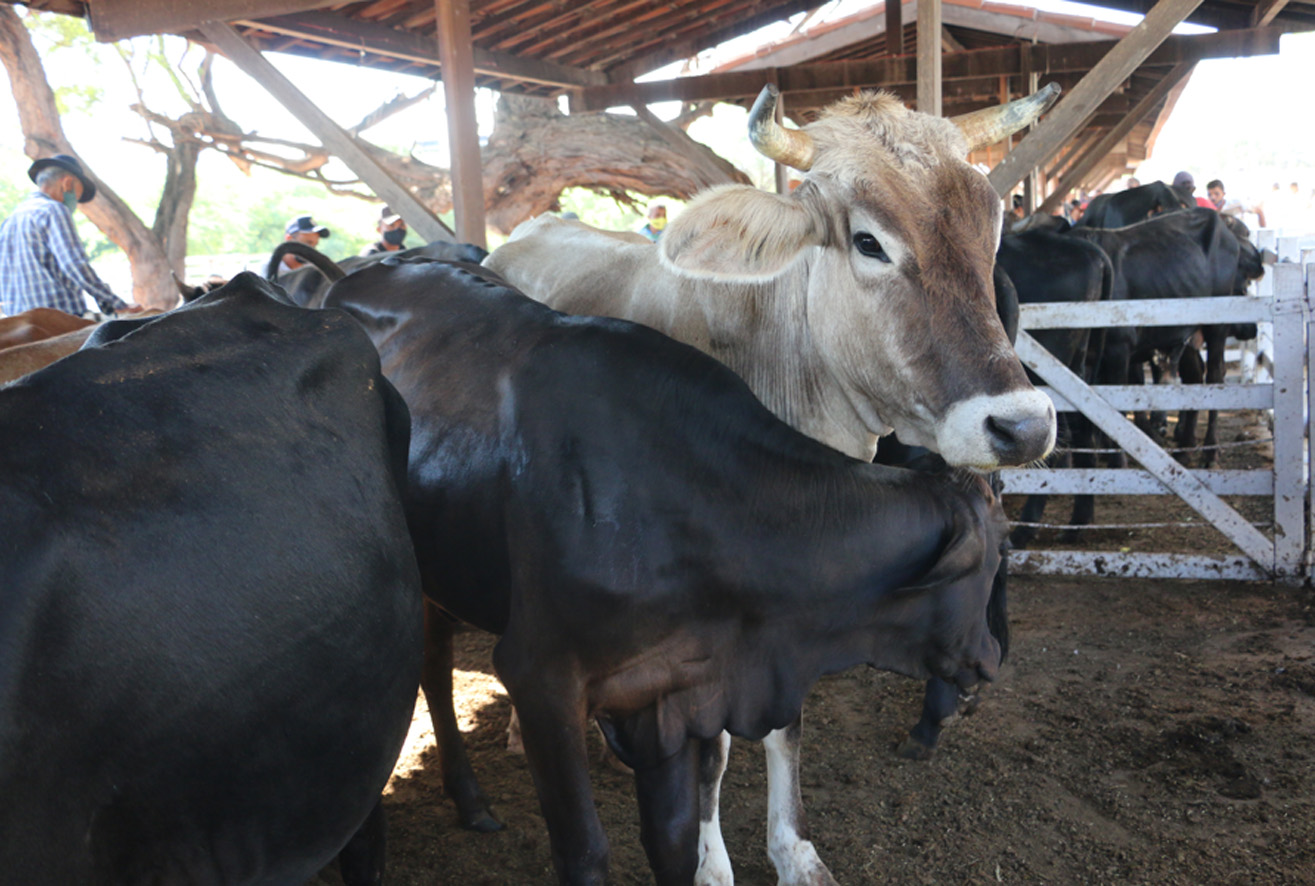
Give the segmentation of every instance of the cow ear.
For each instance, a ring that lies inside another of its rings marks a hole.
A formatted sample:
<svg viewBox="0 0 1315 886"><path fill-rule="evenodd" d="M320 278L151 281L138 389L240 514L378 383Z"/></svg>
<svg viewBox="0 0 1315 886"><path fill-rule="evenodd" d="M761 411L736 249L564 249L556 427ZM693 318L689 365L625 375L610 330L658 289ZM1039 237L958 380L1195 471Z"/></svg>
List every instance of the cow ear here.
<svg viewBox="0 0 1315 886"><path fill-rule="evenodd" d="M948 584L982 568L986 553L983 535L972 521L960 519L956 523L954 534L929 572L918 579L917 584L901 588L901 592L924 590Z"/></svg>
<svg viewBox="0 0 1315 886"><path fill-rule="evenodd" d="M767 280L780 274L808 248L823 243L824 225L807 203L796 198L768 193L747 185L730 185L711 189L693 201L664 231L658 244L662 262L682 276L744 281Z"/></svg>

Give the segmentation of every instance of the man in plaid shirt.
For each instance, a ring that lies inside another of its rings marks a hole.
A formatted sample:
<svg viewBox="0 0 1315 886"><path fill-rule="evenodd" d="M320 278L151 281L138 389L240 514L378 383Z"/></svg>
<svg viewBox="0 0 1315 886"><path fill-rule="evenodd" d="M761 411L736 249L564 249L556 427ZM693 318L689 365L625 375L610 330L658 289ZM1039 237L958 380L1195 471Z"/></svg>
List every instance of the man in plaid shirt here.
<svg viewBox="0 0 1315 886"><path fill-rule="evenodd" d="M93 297L104 313L135 313L140 307L131 306L116 296L94 271L74 228L72 214L77 204L94 198L96 188L74 157L62 154L37 160L27 172L39 189L16 208L13 214L0 225L0 314L13 315L37 307L55 308L81 317L86 311L84 291Z"/></svg>

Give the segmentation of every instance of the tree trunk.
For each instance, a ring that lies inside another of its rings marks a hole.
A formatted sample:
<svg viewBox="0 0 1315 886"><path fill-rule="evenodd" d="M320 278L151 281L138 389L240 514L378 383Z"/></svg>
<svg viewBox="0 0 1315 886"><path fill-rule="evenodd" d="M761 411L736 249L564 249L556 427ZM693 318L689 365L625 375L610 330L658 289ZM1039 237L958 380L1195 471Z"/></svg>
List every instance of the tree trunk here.
<svg viewBox="0 0 1315 886"><path fill-rule="evenodd" d="M185 261L187 253L187 235L189 215L197 190L196 169L201 147L197 141L179 138L179 129L173 129L174 144L167 154L167 172L163 193L169 199L162 199L157 209L152 231L157 240L165 245L166 259L179 280L185 280Z"/></svg>
<svg viewBox="0 0 1315 886"><path fill-rule="evenodd" d="M60 153L78 156L64 135L53 92L48 83L40 58L22 21L9 4L0 3L0 58L8 72L25 139L25 153L33 159ZM89 164L79 157L84 170L97 187L98 197L80 207L91 221L128 255L132 269L134 302L148 308L170 309L178 302L178 293L169 275L170 265L159 240L118 196L91 171Z"/></svg>

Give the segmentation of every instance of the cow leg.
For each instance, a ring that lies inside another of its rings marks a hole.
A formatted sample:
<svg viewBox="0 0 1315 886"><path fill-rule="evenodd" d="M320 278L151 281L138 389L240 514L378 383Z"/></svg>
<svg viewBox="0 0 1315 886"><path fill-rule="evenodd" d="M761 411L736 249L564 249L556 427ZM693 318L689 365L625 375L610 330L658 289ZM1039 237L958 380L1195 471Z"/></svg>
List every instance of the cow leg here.
<svg viewBox="0 0 1315 886"><path fill-rule="evenodd" d="M695 886L733 886L732 867L720 828L719 815L720 784L726 770L731 740L730 733L722 732L718 738L701 742L699 780L699 866L694 879Z"/></svg>
<svg viewBox="0 0 1315 886"><path fill-rule="evenodd" d="M837 886L836 882L818 856L812 843L807 838L799 779L801 717L788 727L769 733L763 740L767 763L768 791L768 853L777 870L779 886Z"/></svg>
<svg viewBox="0 0 1315 886"><path fill-rule="evenodd" d="M1227 326L1208 326L1203 328L1206 346L1205 381L1213 385L1223 383L1225 374L1225 352L1228 330ZM1206 447L1203 454L1202 465L1207 468L1214 467L1218 462L1217 420L1219 415L1215 409L1208 411L1206 435L1203 442Z"/></svg>
<svg viewBox="0 0 1315 886"><path fill-rule="evenodd" d="M492 814L470 764L457 722L453 705L453 630L451 620L433 604L426 600L425 611L425 650L421 684L429 709L438 751L444 789L456 805L462 826L480 832L499 831L503 826Z"/></svg>
<svg viewBox="0 0 1315 886"><path fill-rule="evenodd" d="M675 754L655 766L637 768L634 773L641 828L641 840L658 886L683 886L694 882L699 868L699 791L701 742L692 738Z"/></svg>
<svg viewBox="0 0 1315 886"><path fill-rule="evenodd" d="M896 749L897 756L911 760L929 760L933 754L944 724L958 714L960 695L956 685L938 677L927 680L921 718L906 737L899 744Z"/></svg>
<svg viewBox="0 0 1315 886"><path fill-rule="evenodd" d="M1199 351L1193 347L1186 347L1182 352L1179 363L1179 374L1183 384L1201 384L1205 378L1205 367ZM1174 437L1175 442L1181 449L1191 449L1197 446L1196 430L1198 418L1198 410L1184 410L1179 412L1178 423ZM1189 464L1193 460L1188 452L1179 453L1179 460L1185 464Z"/></svg>
<svg viewBox="0 0 1315 886"><path fill-rule="evenodd" d="M1071 435L1072 463L1075 468L1094 468L1098 465L1096 455L1088 450L1095 448L1096 440L1095 428L1085 416L1079 413L1075 413L1069 416L1069 428ZM1091 525L1094 521L1094 496L1089 494L1074 496L1070 525L1076 527ZM1081 539L1078 529L1070 529L1063 534L1062 540L1067 543L1072 543Z"/></svg>
<svg viewBox="0 0 1315 886"><path fill-rule="evenodd" d="M356 833L338 855L339 872L345 886L380 886L383 882L386 854L386 821L381 798Z"/></svg>
<svg viewBox="0 0 1315 886"><path fill-rule="evenodd" d="M519 712L525 753L547 828L559 883L571 886L603 886L607 880L608 842L597 813L589 779L587 746L585 736L585 704L579 685L569 677L528 667L511 671L507 666L508 656L500 655L506 636L494 652L495 668Z"/></svg>

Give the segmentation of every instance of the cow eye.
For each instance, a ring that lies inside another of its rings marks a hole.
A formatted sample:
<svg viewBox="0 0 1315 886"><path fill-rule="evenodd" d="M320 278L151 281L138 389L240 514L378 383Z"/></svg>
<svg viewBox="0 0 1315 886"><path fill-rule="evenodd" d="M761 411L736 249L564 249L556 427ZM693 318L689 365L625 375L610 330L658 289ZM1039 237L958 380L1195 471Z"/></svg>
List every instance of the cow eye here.
<svg viewBox="0 0 1315 886"><path fill-rule="evenodd" d="M890 263L891 259L874 236L866 232L858 232L853 235L853 243L860 253L868 257L875 258L886 263Z"/></svg>

